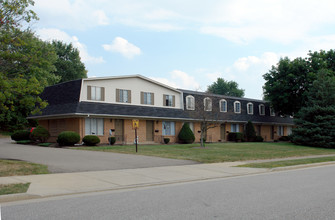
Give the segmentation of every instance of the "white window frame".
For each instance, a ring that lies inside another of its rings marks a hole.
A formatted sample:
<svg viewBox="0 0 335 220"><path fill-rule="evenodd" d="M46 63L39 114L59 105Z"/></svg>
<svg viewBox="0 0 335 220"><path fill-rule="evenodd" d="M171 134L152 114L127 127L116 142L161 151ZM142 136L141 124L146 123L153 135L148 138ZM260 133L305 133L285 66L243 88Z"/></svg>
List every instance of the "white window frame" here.
<svg viewBox="0 0 335 220"><path fill-rule="evenodd" d="M129 103L129 91L124 89L119 89L119 102L124 103Z"/></svg>
<svg viewBox="0 0 335 220"><path fill-rule="evenodd" d="M192 95L188 95L187 97L186 95L186 109L189 110L195 110L195 99Z"/></svg>
<svg viewBox="0 0 335 220"><path fill-rule="evenodd" d="M143 92L143 104L152 105L151 101L152 95L152 93L148 92Z"/></svg>
<svg viewBox="0 0 335 220"><path fill-rule="evenodd" d="M104 134L104 119L102 118L85 118L85 135L92 135L103 136Z"/></svg>
<svg viewBox="0 0 335 220"><path fill-rule="evenodd" d="M273 107L270 107L270 116L275 116L276 114Z"/></svg>
<svg viewBox="0 0 335 220"><path fill-rule="evenodd" d="M165 136L174 136L175 134L175 122L173 121L163 121L162 124L162 135Z"/></svg>
<svg viewBox="0 0 335 220"><path fill-rule="evenodd" d="M219 103L220 107L220 112L227 112L228 109L227 102L225 99L221 99ZM224 104L225 108L223 110L222 108L222 103L226 103Z"/></svg>
<svg viewBox="0 0 335 220"><path fill-rule="evenodd" d="M252 115L253 115L254 111L253 103L249 102L248 104L247 102L247 114ZM251 106L250 108L248 107Z"/></svg>
<svg viewBox="0 0 335 220"><path fill-rule="evenodd" d="M239 132L239 124L231 124L231 132Z"/></svg>
<svg viewBox="0 0 335 220"><path fill-rule="evenodd" d="M101 101L101 87L93 86L91 86L91 100L100 101Z"/></svg>
<svg viewBox="0 0 335 220"><path fill-rule="evenodd" d="M204 111L212 111L212 101L209 97L205 97L207 98L204 98Z"/></svg>
<svg viewBox="0 0 335 220"><path fill-rule="evenodd" d="M241 112L241 103L239 101L235 101L234 104L234 113L236 113L240 114ZM236 103L237 104L239 104L239 108L237 109ZM238 110L240 111L237 111Z"/></svg>
<svg viewBox="0 0 335 220"><path fill-rule="evenodd" d="M259 107L259 115L265 115L265 105L264 104L260 104ZM263 113L262 110L262 109L264 109Z"/></svg>

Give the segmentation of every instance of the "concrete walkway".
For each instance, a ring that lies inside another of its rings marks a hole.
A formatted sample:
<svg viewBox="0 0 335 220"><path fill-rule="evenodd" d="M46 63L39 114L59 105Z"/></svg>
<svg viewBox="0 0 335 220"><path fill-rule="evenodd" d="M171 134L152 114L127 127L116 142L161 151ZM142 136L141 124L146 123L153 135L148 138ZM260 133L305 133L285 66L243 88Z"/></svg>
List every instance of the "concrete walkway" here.
<svg viewBox="0 0 335 220"><path fill-rule="evenodd" d="M261 169L238 167L233 167L242 164L239 162L233 162L229 163L201 164L177 166L157 167L148 168L130 169L87 172L65 173L40 175L22 176L0 177L0 184L25 183L31 183L27 193L21 194L6 195L0 196L0 203L18 200L71 194L129 188L143 186L147 186L172 183L176 183L192 181L236 176L260 173L270 171L267 169Z"/></svg>

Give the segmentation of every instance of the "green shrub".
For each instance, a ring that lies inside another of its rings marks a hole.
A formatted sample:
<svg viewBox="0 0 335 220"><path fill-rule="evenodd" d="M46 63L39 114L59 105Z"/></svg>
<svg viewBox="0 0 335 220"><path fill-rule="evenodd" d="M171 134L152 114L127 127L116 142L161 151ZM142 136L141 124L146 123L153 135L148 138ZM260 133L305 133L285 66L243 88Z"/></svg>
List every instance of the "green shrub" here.
<svg viewBox="0 0 335 220"><path fill-rule="evenodd" d="M30 136L33 141L38 141L42 143L44 143L50 136L50 134L48 130L41 126L37 126L32 132Z"/></svg>
<svg viewBox="0 0 335 220"><path fill-rule="evenodd" d="M31 144L31 140L20 140L15 142L18 144Z"/></svg>
<svg viewBox="0 0 335 220"><path fill-rule="evenodd" d="M80 137L78 133L71 131L65 131L63 132L62 132L58 135L57 142L59 145L60 146L72 146L80 141Z"/></svg>
<svg viewBox="0 0 335 220"><path fill-rule="evenodd" d="M180 131L178 136L180 143L185 144L189 144L194 142L195 138L194 134L190 128L188 123L184 123L184 124Z"/></svg>
<svg viewBox="0 0 335 220"><path fill-rule="evenodd" d="M99 143L100 143L100 138L98 136L92 135L87 135L83 138L82 142L83 141L85 145L90 146L94 146Z"/></svg>
<svg viewBox="0 0 335 220"><path fill-rule="evenodd" d="M165 144L168 144L170 140L170 138L165 138L163 139Z"/></svg>
<svg viewBox="0 0 335 220"><path fill-rule="evenodd" d="M19 131L15 131L11 136L11 139L15 141L28 140L30 140L30 132L26 130L17 130Z"/></svg>
<svg viewBox="0 0 335 220"><path fill-rule="evenodd" d="M255 140L256 138L256 134L253 123L250 121L248 121L247 125L246 123L246 128L245 133L246 139L247 141L251 141L251 142Z"/></svg>
<svg viewBox="0 0 335 220"><path fill-rule="evenodd" d="M239 132L230 132L228 135L228 141L234 141L239 142L237 141L242 141L243 137L243 133Z"/></svg>
<svg viewBox="0 0 335 220"><path fill-rule="evenodd" d="M114 145L116 141L116 138L114 137L108 137L108 140L110 145Z"/></svg>
<svg viewBox="0 0 335 220"><path fill-rule="evenodd" d="M290 137L286 136L281 136L279 139L279 141L290 141Z"/></svg>
<svg viewBox="0 0 335 220"><path fill-rule="evenodd" d="M256 136L255 142L263 142L264 140L264 138L263 137L258 135L259 136Z"/></svg>

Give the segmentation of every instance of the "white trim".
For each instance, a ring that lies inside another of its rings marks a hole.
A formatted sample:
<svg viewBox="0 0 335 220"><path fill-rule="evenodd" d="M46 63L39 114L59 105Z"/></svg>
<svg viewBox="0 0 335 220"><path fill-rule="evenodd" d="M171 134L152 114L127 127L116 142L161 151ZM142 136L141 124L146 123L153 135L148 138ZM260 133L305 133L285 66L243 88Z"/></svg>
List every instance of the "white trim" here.
<svg viewBox="0 0 335 220"><path fill-rule="evenodd" d="M247 114L249 115L253 115L254 113L254 107L253 103L249 102L248 104L247 102ZM251 105L252 106L251 111L250 113L249 110L249 105Z"/></svg>
<svg viewBox="0 0 335 220"><path fill-rule="evenodd" d="M227 101L225 99L221 99L219 102L220 113L221 112L227 112L228 108ZM225 102L225 107L226 107L224 111L221 111L222 107L222 106L221 102Z"/></svg>
<svg viewBox="0 0 335 220"><path fill-rule="evenodd" d="M204 105L204 111L212 111L212 99L208 97L206 97L203 99ZM209 104L208 108L206 108L206 100L209 100Z"/></svg>
<svg viewBox="0 0 335 220"><path fill-rule="evenodd" d="M185 99L186 105L186 109L189 110L195 110L195 100L194 96L190 95L188 95L188 97L187 95ZM191 98L191 103L190 108L188 108L188 98Z"/></svg>
<svg viewBox="0 0 335 220"><path fill-rule="evenodd" d="M239 114L241 114L241 102L239 101L235 101L234 104L234 113ZM236 111L236 104L239 103L239 111Z"/></svg>
<svg viewBox="0 0 335 220"><path fill-rule="evenodd" d="M259 115L262 115L262 116L265 115L265 105L263 104L259 104ZM264 110L263 115L262 113L261 109L263 106Z"/></svg>
<svg viewBox="0 0 335 220"><path fill-rule="evenodd" d="M270 116L276 116L276 114L273 107L270 107Z"/></svg>

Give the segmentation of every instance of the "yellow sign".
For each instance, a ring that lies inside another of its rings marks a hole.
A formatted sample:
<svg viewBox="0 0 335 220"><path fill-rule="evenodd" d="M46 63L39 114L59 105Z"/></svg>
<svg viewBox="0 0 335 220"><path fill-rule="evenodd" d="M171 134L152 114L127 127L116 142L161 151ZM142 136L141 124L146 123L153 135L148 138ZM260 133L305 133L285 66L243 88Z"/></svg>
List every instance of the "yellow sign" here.
<svg viewBox="0 0 335 220"><path fill-rule="evenodd" d="M135 129L139 128L139 120L137 119L133 119L132 122L133 129Z"/></svg>

